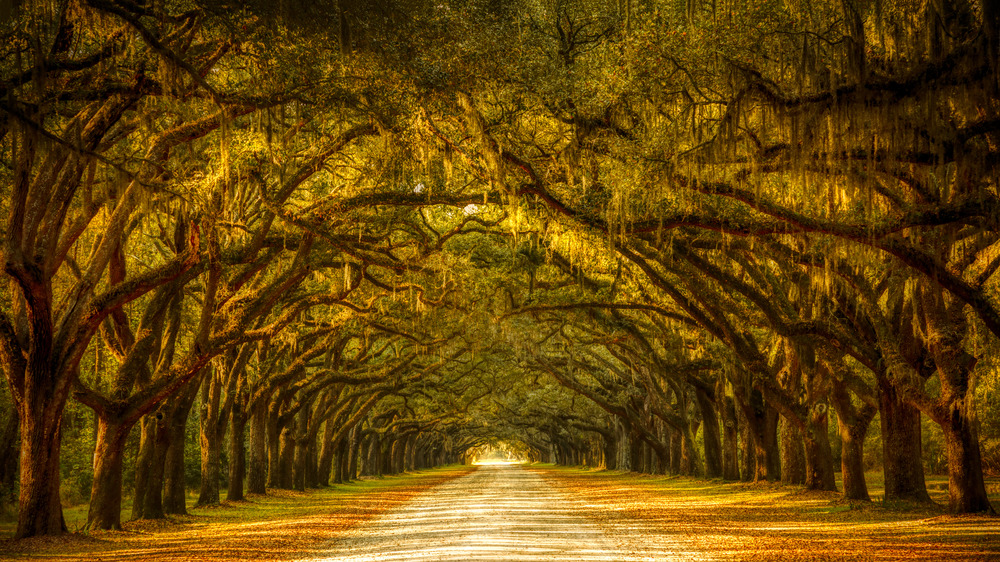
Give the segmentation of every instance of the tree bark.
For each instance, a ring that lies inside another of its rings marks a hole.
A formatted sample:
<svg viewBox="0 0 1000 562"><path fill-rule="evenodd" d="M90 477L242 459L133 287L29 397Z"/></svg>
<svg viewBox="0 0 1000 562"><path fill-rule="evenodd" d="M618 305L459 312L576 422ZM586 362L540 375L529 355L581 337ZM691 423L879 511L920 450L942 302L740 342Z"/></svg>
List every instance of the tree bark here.
<svg viewBox="0 0 1000 562"><path fill-rule="evenodd" d="M618 441L613 430L601 435L603 445L604 467L607 470L616 470L617 466L617 455Z"/></svg>
<svg viewBox="0 0 1000 562"><path fill-rule="evenodd" d="M843 494L844 498L849 500L870 501L864 471L864 442L871 422L877 410L874 406L864 404L861 409L855 408L845 385L835 380L833 387L832 398L838 414L838 432L842 442L841 469L844 489Z"/></svg>
<svg viewBox="0 0 1000 562"><path fill-rule="evenodd" d="M836 485L834 463L828 432L828 407L820 402L811 408L804 433L804 440L806 456L806 488L811 490L836 491Z"/></svg>
<svg viewBox="0 0 1000 562"><path fill-rule="evenodd" d="M296 446L295 441L295 431L294 422L283 429L281 433L280 444L280 452L278 462L278 488L289 490L294 488L294 474L293 470Z"/></svg>
<svg viewBox="0 0 1000 562"><path fill-rule="evenodd" d="M932 418L943 430L948 460L949 484L949 507L952 513L994 513L985 488L977 428L975 404L975 380L973 370L978 359L966 351L962 336L970 331L963 302L950 302L942 288L931 286L925 279L922 294L923 313L927 323L927 346L934 358L941 387L939 396L929 408Z"/></svg>
<svg viewBox="0 0 1000 562"><path fill-rule="evenodd" d="M951 404L950 417L942 427L945 436L949 477L949 508L952 513L994 513L986 492L982 469L981 456L974 420L974 410L971 391L963 400L957 400Z"/></svg>
<svg viewBox="0 0 1000 562"><path fill-rule="evenodd" d="M253 494L266 494L268 467L267 432L267 410L265 406L257 405L252 410L250 414L250 438L248 471L247 480L247 492Z"/></svg>
<svg viewBox="0 0 1000 562"><path fill-rule="evenodd" d="M753 481L756 475L756 456L754 444L749 423L746 416L744 407L736 407L739 424L740 458L741 469L740 474L741 480L748 482Z"/></svg>
<svg viewBox="0 0 1000 562"><path fill-rule="evenodd" d="M18 476L18 460L16 455L10 453L0 460L0 509L5 509L6 504L14 502L15 482ZM4 427L3 432L0 436L0 450L12 452L18 448L19 418L16 411L12 411Z"/></svg>
<svg viewBox="0 0 1000 562"><path fill-rule="evenodd" d="M228 452L229 462L229 473L227 493L226 499L230 501L240 501L244 499L244 480L246 473L246 462L245 431L247 420L242 399L230 410L230 435Z"/></svg>
<svg viewBox="0 0 1000 562"><path fill-rule="evenodd" d="M131 519L135 520L143 518L146 497L155 460L157 415L163 416L161 412L155 412L142 417L140 424L140 440L139 451L136 461L133 500Z"/></svg>
<svg viewBox="0 0 1000 562"><path fill-rule="evenodd" d="M779 450L777 432L779 416L777 410L766 402L760 392L754 389L751 393L749 402L740 401L743 408L754 452L754 466L753 481L780 481L781 475Z"/></svg>
<svg viewBox="0 0 1000 562"><path fill-rule="evenodd" d="M687 426L682 428L681 433L682 438L681 443L681 473L685 475L694 476L701 476L701 469L694 438L700 423L696 421L690 421Z"/></svg>
<svg viewBox="0 0 1000 562"><path fill-rule="evenodd" d="M20 467L18 515L18 525L15 535L17 539L43 535L59 535L66 531L59 494L60 478L59 458L61 442L61 424L65 398L59 400L56 377L44 368L34 368L27 371L24 397L18 407L20 431Z"/></svg>
<svg viewBox="0 0 1000 562"><path fill-rule="evenodd" d="M406 471L410 472L415 470L417 445L419 437L419 433L413 435L407 443L406 456ZM347 457L347 444L345 439L344 448L344 458L345 464Z"/></svg>
<svg viewBox="0 0 1000 562"><path fill-rule="evenodd" d="M93 456L93 466L94 476L86 526L86 529L121 530L121 517L123 458L125 442L133 424L120 421L113 413L99 412L96 444Z"/></svg>
<svg viewBox="0 0 1000 562"><path fill-rule="evenodd" d="M266 427L268 459L267 488L282 488L281 481L281 454L283 441L280 410L287 397L279 393L268 405L266 421Z"/></svg>
<svg viewBox="0 0 1000 562"><path fill-rule="evenodd" d="M629 436L626 442L628 448L626 454L628 461L629 470L637 472L641 470L641 451L642 441L637 431L634 431L629 428Z"/></svg>
<svg viewBox="0 0 1000 562"><path fill-rule="evenodd" d="M133 500L142 504L141 513L137 518L146 519L158 519L165 518L164 504L166 495L165 485L165 474L168 454L170 449L171 431L170 427L172 410L178 405L176 397L156 414L155 420L153 453L145 491L141 499L137 495Z"/></svg>
<svg viewBox="0 0 1000 562"><path fill-rule="evenodd" d="M702 418L702 431L704 450L705 478L717 478L723 476L722 445L719 423L717 394L713 397L703 390L696 388L696 398Z"/></svg>
<svg viewBox="0 0 1000 562"><path fill-rule="evenodd" d="M682 462L683 436L679 430L671 428L669 432L670 456L670 470L671 474L682 474Z"/></svg>
<svg viewBox="0 0 1000 562"><path fill-rule="evenodd" d="M335 425L333 419L327 419L323 432L323 436L321 440L322 444L319 460L318 469L318 481L321 486L329 486L335 452L335 448L336 444L332 442L335 432Z"/></svg>
<svg viewBox="0 0 1000 562"><path fill-rule="evenodd" d="M305 474L305 486L308 488L318 488L318 459L317 448L314 437L307 446L307 458Z"/></svg>
<svg viewBox="0 0 1000 562"><path fill-rule="evenodd" d="M305 437L295 438L292 468L292 488L299 491L304 491L306 484L306 474L309 457L309 446L308 441Z"/></svg>
<svg viewBox="0 0 1000 562"><path fill-rule="evenodd" d="M309 449L310 433L309 429L311 409L311 404L306 404L299 409L296 415L296 431L292 432L294 446L292 470L292 486L295 490L304 491L306 484L306 471L309 458Z"/></svg>
<svg viewBox="0 0 1000 562"><path fill-rule="evenodd" d="M348 462L348 470L347 479L352 481L357 479L358 475L358 464L360 456L361 436L361 423L354 425L350 433L350 456Z"/></svg>
<svg viewBox="0 0 1000 562"><path fill-rule="evenodd" d="M333 484L342 484L344 481L344 465L342 457L345 449L345 444L343 439L331 445L333 452L331 462L331 470L333 474Z"/></svg>
<svg viewBox="0 0 1000 562"><path fill-rule="evenodd" d="M723 424L723 454L722 458L723 470L723 479L728 480L740 480L739 461L739 448L738 421L734 402L732 397L725 395L725 384L720 380L716 391L717 401L721 396L722 404L721 408Z"/></svg>
<svg viewBox="0 0 1000 562"><path fill-rule="evenodd" d="M932 503L926 488L921 458L922 454L920 412L900 398L895 388L887 381L879 381L879 403L883 456L883 464L886 500L900 500L924 503Z"/></svg>
<svg viewBox="0 0 1000 562"><path fill-rule="evenodd" d="M188 418L193 407L199 387L196 381L193 381L179 398L176 405L170 413L168 431L168 444L165 452L163 498L163 511L167 514L187 514L187 506L185 471L185 450L187 439L186 435Z"/></svg>
<svg viewBox="0 0 1000 562"><path fill-rule="evenodd" d="M782 483L793 485L802 485L806 483L806 457L802 433L797 425L786 418L782 418L780 422L781 456L782 463L781 478Z"/></svg>
<svg viewBox="0 0 1000 562"><path fill-rule="evenodd" d="M206 373L202 382L199 424L200 429L199 436L200 441L201 481L198 500L195 506L216 505L220 502L221 449L222 441L219 429L219 419L221 395L221 386L218 381L218 374L215 369L207 368Z"/></svg>

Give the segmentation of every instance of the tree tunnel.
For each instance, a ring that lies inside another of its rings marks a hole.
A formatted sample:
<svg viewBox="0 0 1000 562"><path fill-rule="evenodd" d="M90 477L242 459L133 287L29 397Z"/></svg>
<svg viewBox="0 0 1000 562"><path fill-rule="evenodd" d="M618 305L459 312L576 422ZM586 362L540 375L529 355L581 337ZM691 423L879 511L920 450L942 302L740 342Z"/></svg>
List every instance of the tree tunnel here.
<svg viewBox="0 0 1000 562"><path fill-rule="evenodd" d="M984 485L982 439L1000 432L984 408L994 412L998 308L998 13L990 2L899 4L817 0L794 3L412 0L388 2L142 2L83 0L71 2L16 2L0 25L0 212L3 218L0 353L3 374L0 491L17 504L19 537L62 533L61 484L89 489L89 528L120 528L123 493L133 498L133 519L183 512L194 471L202 506L278 488L300 489L472 459L499 449L525 460L710 478L779 481L833 491L840 472L846 498L869 500L864 471L874 464L883 470L886 500L926 501L924 443L937 440L954 512L992 512Z"/></svg>

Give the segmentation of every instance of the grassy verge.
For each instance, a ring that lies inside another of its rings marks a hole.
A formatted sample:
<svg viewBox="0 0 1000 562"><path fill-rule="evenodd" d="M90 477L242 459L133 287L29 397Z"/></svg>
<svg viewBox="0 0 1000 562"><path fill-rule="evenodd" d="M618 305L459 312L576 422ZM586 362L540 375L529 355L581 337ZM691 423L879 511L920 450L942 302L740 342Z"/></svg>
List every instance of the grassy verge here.
<svg viewBox="0 0 1000 562"><path fill-rule="evenodd" d="M326 545L363 521L401 504L422 491L471 471L472 467L451 466L380 479L367 479L323 489L302 492L274 491L266 496L253 496L246 502L224 503L219 506L189 509L191 515L174 517L167 520L126 522L123 531L76 532L62 537L29 539L20 541L0 540L0 559L71 560L298 560L319 555ZM66 517L70 529L81 514L85 519L86 509L84 505L81 512L76 508L67 511Z"/></svg>
<svg viewBox="0 0 1000 562"><path fill-rule="evenodd" d="M940 506L896 506L887 509L879 502L865 504L842 501L837 493L807 492L800 487L709 481L681 477L647 476L617 472L537 465L531 468L579 504L590 518L596 521L623 551L638 559L807 560L1000 560L1000 519L992 516L949 516ZM936 500L946 499L946 491L933 490ZM994 496L995 505L1000 505L1000 498Z"/></svg>

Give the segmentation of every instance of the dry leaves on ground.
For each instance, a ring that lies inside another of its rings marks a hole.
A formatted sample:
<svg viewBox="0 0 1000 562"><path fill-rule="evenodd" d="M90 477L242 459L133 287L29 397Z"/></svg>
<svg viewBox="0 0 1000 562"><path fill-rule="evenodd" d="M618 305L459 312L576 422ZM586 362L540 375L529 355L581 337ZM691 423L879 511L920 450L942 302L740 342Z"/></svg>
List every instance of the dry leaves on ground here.
<svg viewBox="0 0 1000 562"><path fill-rule="evenodd" d="M128 522L124 524L126 530L69 534L62 537L44 537L18 541L0 540L0 559L21 558L36 560L85 560L92 561L171 560L225 561L236 560L294 560L311 557L332 539L372 517L397 506L429 488L468 473L470 467L449 467L415 474L363 481L305 492L279 491L252 498L248 502L224 503L220 506L192 510L192 515L175 517L168 520Z"/></svg>

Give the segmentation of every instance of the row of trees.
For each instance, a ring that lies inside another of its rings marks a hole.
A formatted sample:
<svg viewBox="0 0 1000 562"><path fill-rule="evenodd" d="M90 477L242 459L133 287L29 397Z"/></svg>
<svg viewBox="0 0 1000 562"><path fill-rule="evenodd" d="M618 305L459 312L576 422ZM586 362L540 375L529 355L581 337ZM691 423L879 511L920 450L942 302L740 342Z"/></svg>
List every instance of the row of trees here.
<svg viewBox="0 0 1000 562"><path fill-rule="evenodd" d="M437 334L420 325L423 309L448 305L455 292L439 256L443 242L484 221L440 210L425 214L383 207L363 194L408 180L411 145L393 121L403 110L378 93L399 77L388 66L370 67L362 54L349 67L336 50L316 47L322 36L297 44L295 32L265 22L266 11L213 13L214 6L98 2L26 3L4 27L3 148L6 167L2 357L20 437L8 436L5 448L19 447L18 537L64 532L60 500L60 454L62 413L70 397L92 409L97 423L88 528L120 528L125 444L134 431L141 433L133 492L133 518L154 518L185 511L184 429L190 415L199 417L202 480L198 504L218 503L222 448L228 442L228 499L239 499L248 490L327 483L336 461L335 478L344 478L347 445L356 459L365 445L368 470L380 474L461 454L462 438L448 435L448 414L430 416L406 407L407 397L423 388L455 387L464 377L454 369L470 344L457 323ZM335 199L341 207L334 216L322 207Z"/></svg>
<svg viewBox="0 0 1000 562"><path fill-rule="evenodd" d="M644 10L642 21L621 20L621 11L558 4L547 14L558 34L539 37L564 56L539 71L564 88L558 100L519 73L502 76L515 88L496 89L465 105L465 121L491 123L476 145L486 161L498 147L507 189L542 206L550 253L603 242L605 268L616 265L613 282L595 286L593 301L540 306L560 335L530 353L539 368L602 406L621 427L664 459L669 457L661 426L671 427L694 472L735 476L735 416L743 421L755 479L779 479L779 452L785 447L792 479L814 489L834 489L834 471L827 429L830 410L835 411L842 442L845 495L867 500L861 455L863 440L876 411L881 422L887 498L927 501L921 466L920 415L928 416L943 432L948 458L950 506L954 512L992 511L983 482L975 399L979 378L996 376L990 356L998 330L994 274L1000 262L996 249L996 13L984 4L759 3L746 6L687 3L686 11ZM704 459L694 458L693 437L703 422ZM567 319L568 309L589 309L585 322Z"/></svg>
<svg viewBox="0 0 1000 562"><path fill-rule="evenodd" d="M991 511L984 484L976 404L977 384L996 379L990 353L1000 332L996 302L997 14L990 3L743 2L599 1L312 3L308 6L86 0L23 4L3 25L0 143L5 224L0 356L17 421L4 449L18 448L18 537L63 531L59 492L61 424L68 399L92 408L97 423L89 526L119 527L123 489L132 489L134 518L184 511L184 427L198 413L202 504L219 502L224 447L230 499L272 487L298 487L452 461L488 443L520 442L540 457L621 468L800 482L813 489L835 488L829 425L835 412L847 498L867 499L862 445L876 414L880 422L887 498L928 501L921 465L921 415L940 426L946 445L953 512ZM122 482L125 445L133 432L140 434L134 483Z"/></svg>

